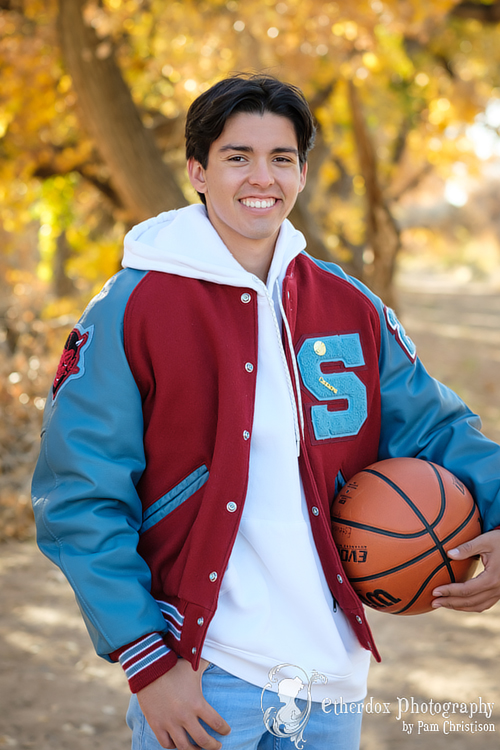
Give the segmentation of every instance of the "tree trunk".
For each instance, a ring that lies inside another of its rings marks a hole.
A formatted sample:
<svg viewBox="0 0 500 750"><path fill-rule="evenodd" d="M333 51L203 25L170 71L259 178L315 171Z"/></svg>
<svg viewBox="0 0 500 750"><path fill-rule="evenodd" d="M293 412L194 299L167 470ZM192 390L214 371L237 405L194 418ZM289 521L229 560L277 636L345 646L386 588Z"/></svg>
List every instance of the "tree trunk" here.
<svg viewBox="0 0 500 750"><path fill-rule="evenodd" d="M309 205L318 187L320 169L323 162L329 156L328 149L324 141L320 128L318 127L315 146L309 154L307 179L305 188L299 195L296 203L289 217L295 228L303 233L307 242L307 252L314 257L324 261L333 262L334 258L324 243L322 229L309 209Z"/></svg>
<svg viewBox="0 0 500 750"><path fill-rule="evenodd" d="M366 191L366 240L367 248L373 251L373 263L369 263L364 266L363 280L389 307L396 307L393 280L396 257L401 245L399 231L386 203L378 180L377 163L374 146L364 118L356 87L350 81L348 86L354 136L358 154L360 172L364 179Z"/></svg>
<svg viewBox="0 0 500 750"><path fill-rule="evenodd" d="M152 133L145 128L113 54L111 44L98 39L94 30L85 23L82 13L84 0L59 0L59 14L58 21L61 50L66 69L72 79L84 126L93 139L98 150L110 173L112 185L122 201L130 221L136 222L170 209L186 205L186 200L170 169L163 160Z"/></svg>
<svg viewBox="0 0 500 750"><path fill-rule="evenodd" d="M494 2L490 4L479 3L465 0L456 6L450 12L450 16L465 19L475 19L485 23L490 23L495 24L500 22L500 2Z"/></svg>
<svg viewBox="0 0 500 750"><path fill-rule="evenodd" d="M71 248L67 239L66 231L64 229L57 238L56 243L53 273L53 282L55 294L59 297L69 296L75 292L75 286L71 278L67 274L66 269L67 263L71 256Z"/></svg>
<svg viewBox="0 0 500 750"><path fill-rule="evenodd" d="M291 213L289 218L295 228L303 233L306 239L307 245L306 249L309 254L318 259L329 262L333 262L334 258L327 248L321 236L321 230L308 207L308 201L300 195Z"/></svg>

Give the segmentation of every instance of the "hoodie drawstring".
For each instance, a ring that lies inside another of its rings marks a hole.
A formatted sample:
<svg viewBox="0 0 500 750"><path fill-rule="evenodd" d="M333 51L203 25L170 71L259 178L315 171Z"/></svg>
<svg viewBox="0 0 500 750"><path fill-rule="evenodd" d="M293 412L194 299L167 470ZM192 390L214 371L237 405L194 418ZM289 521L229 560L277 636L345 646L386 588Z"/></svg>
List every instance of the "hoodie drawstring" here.
<svg viewBox="0 0 500 750"><path fill-rule="evenodd" d="M304 438L304 421L300 382L297 362L294 349L293 342L288 320L283 306L280 288L278 280L276 280L276 288L278 301L283 321L287 336L288 346L292 363L295 381L295 387L298 409L295 405L295 411L297 411L300 422L300 429L298 455L300 455L300 437ZM294 406L295 404L295 397L294 399Z"/></svg>
<svg viewBox="0 0 500 750"><path fill-rule="evenodd" d="M266 286L261 280L254 276L255 281L263 288L271 310L278 342L280 355L283 365L292 408L294 425L294 430L297 449L297 457L300 457L300 447L301 437L304 438L304 423L302 402L300 388L300 383L298 370L290 328L283 306L278 280L276 280L276 288L279 306L287 336L288 345L290 352L292 361L295 383L296 397L294 390L282 340L282 336L275 309L274 302Z"/></svg>

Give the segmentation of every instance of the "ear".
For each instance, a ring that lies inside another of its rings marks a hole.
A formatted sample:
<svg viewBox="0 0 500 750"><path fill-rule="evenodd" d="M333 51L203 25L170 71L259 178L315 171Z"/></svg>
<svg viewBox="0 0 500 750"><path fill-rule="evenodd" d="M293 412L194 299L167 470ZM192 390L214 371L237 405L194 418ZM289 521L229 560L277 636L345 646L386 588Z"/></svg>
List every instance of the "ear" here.
<svg viewBox="0 0 500 750"><path fill-rule="evenodd" d="M194 189L199 193L206 193L207 189L205 173L205 170L199 162L193 158L190 158L187 163L187 170L190 181Z"/></svg>
<svg viewBox="0 0 500 750"><path fill-rule="evenodd" d="M299 191L297 192L302 192L306 184L306 180L308 168L308 163L306 162L303 166L301 170L300 180L299 185Z"/></svg>

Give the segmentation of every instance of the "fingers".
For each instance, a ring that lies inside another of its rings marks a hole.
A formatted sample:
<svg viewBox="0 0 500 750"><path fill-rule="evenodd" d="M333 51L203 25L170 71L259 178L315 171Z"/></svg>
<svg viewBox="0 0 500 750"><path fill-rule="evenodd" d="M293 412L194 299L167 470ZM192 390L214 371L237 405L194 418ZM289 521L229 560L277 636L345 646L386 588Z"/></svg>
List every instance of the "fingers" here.
<svg viewBox="0 0 500 750"><path fill-rule="evenodd" d="M482 591L473 596L457 595L453 595L453 592L439 597L432 602L433 609L444 608L467 612L482 612L493 606L498 600L498 594L494 592L486 592Z"/></svg>
<svg viewBox="0 0 500 750"><path fill-rule="evenodd" d="M205 750L219 750L222 746L221 742L206 731L205 727L199 721L203 721L209 727L219 734L224 735L230 733L230 726L202 697L201 701L194 701L190 704L177 705L171 715L166 716L164 711L159 721L155 721L150 717L148 722L161 746L169 750L194 750L199 747Z"/></svg>
<svg viewBox="0 0 500 750"><path fill-rule="evenodd" d="M168 733L166 733L165 744L161 745L167 749L165 750L175 750L175 744L174 742Z"/></svg>
<svg viewBox="0 0 500 750"><path fill-rule="evenodd" d="M500 598L500 530L493 530L477 537L448 552L449 557L456 560L461 560L480 555L485 569L477 576L463 583L450 584L439 586L432 592L436 598L431 604L434 609L445 608L469 612L481 612L493 606Z"/></svg>
<svg viewBox="0 0 500 750"><path fill-rule="evenodd" d="M161 746L167 750L204 750L219 750L222 746L221 742L209 734L199 722L197 719L190 718L183 722L181 720L167 732L164 728L152 728Z"/></svg>
<svg viewBox="0 0 500 750"><path fill-rule="evenodd" d="M203 725L199 722L202 721L209 727L217 733L221 735L226 735L230 733L230 728L226 721L203 699L202 705L197 707L194 716L192 713L186 716L184 720L181 719L182 726L173 738L176 743L177 750L193 750L193 746L189 741L188 734L196 744L196 746L205 750L220 750L222 743L207 732Z"/></svg>
<svg viewBox="0 0 500 750"><path fill-rule="evenodd" d="M469 541L463 543L456 548L448 551L447 555L453 559L460 560L476 556L481 556L486 568L486 563L490 556L496 557L500 551L500 529L496 529L482 534Z"/></svg>
<svg viewBox="0 0 500 750"><path fill-rule="evenodd" d="M227 723L204 698L202 691L201 676L209 662L204 662L199 670L194 671L189 662L180 659L172 669L144 688L137 695L140 706L149 725L157 738L160 745L168 750L192 750L196 747L205 750L219 750L222 746L220 741L212 736L201 722L218 734L225 735L231 731Z"/></svg>
<svg viewBox="0 0 500 750"><path fill-rule="evenodd" d="M212 729L217 733L225 736L229 734L231 730L229 725L208 702L204 701L204 706L202 711L200 711L199 717Z"/></svg>
<svg viewBox="0 0 500 750"><path fill-rule="evenodd" d="M433 609L442 608L455 609L460 611L481 612L493 606L500 597L500 583L494 574L484 571L477 577L463 583L449 584L437 587L432 593L436 598L432 603Z"/></svg>
<svg viewBox="0 0 500 750"><path fill-rule="evenodd" d="M179 727L172 731L172 740L174 744L168 747L172 747L178 750L220 750L222 746L221 742L206 732L198 721L189 728L185 730Z"/></svg>

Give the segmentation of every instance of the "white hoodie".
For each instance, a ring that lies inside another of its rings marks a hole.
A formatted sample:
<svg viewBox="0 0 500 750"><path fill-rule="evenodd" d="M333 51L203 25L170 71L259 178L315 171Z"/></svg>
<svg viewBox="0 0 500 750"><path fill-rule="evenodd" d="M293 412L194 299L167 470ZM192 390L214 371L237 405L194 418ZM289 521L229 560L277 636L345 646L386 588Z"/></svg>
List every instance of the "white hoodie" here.
<svg viewBox="0 0 500 750"><path fill-rule="evenodd" d="M177 211L167 212L134 227L126 236L123 266L144 270L154 270L216 283L254 289L258 296L258 357L255 407L250 450L250 470L247 496L237 537L221 587L217 611L209 627L201 656L234 675L260 687L269 683L270 670L284 663L291 667L279 671L282 676L294 675L297 668L311 677L316 670L327 680L315 682L311 693L312 701L332 700L355 701L364 699L370 655L360 645L340 609L336 607L326 582L312 536L297 459L302 417L294 397L290 371L287 366L281 338L282 321L280 292L288 264L306 247L304 237L286 220L282 225L266 284L242 267L224 244L210 222L204 206L194 205Z"/></svg>

